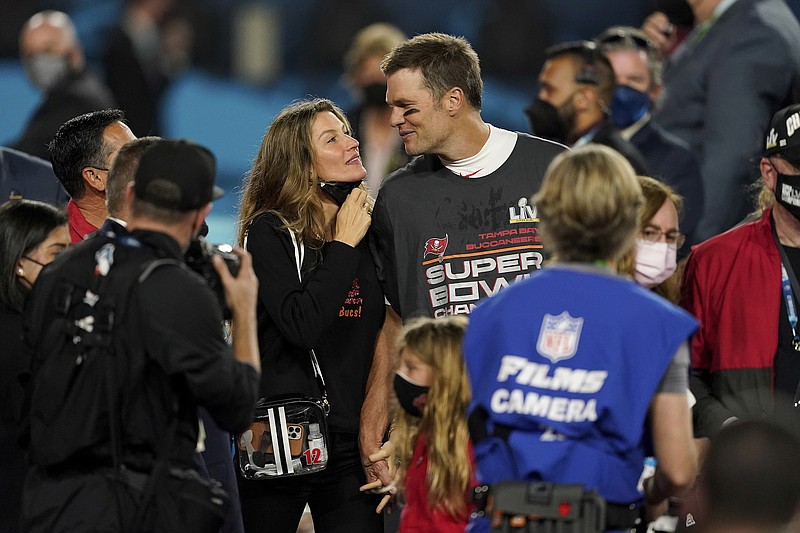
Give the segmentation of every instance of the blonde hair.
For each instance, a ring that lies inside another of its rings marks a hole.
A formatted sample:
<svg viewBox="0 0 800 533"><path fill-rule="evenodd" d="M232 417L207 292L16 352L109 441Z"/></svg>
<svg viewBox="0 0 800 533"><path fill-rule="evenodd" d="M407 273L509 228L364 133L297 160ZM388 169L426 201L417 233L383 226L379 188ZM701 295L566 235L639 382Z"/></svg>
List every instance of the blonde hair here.
<svg viewBox="0 0 800 533"><path fill-rule="evenodd" d="M467 325L467 318L463 316L453 316L440 319L422 318L413 320L406 325L399 340L398 349L400 353L406 349L413 351L423 363L431 366L433 370L433 380L428 394L425 411L421 418L410 415L401 408L396 408L397 415L390 439L395 445L401 473L400 487L404 485L405 471L411 459L418 436L422 434L427 436L428 463L426 483L429 488L428 494L430 509L442 508L455 519L467 512L467 501L471 472L471 466L468 450L469 436L466 415L466 410L471 399L471 390L462 353L462 338Z"/></svg>
<svg viewBox="0 0 800 533"><path fill-rule="evenodd" d="M680 215L683 205L682 197L675 192L669 185L647 176L636 176L642 189L644 201L639 211L638 235L642 233L656 214L667 200L671 201ZM677 303L679 296L679 273L677 269L671 276L652 290L671 302ZM636 248L632 247L620 260L618 266L618 272L633 275L635 271Z"/></svg>
<svg viewBox="0 0 800 533"><path fill-rule="evenodd" d="M559 154L548 167L541 188L532 200L539 212L541 220L540 228L545 246L554 252L554 259L569 262L586 262L615 260L632 247L635 241L639 207L643 202L641 190L632 167L624 157L609 147L593 144L589 144Z"/></svg>
<svg viewBox="0 0 800 533"><path fill-rule="evenodd" d="M312 124L317 114L327 111L333 113L351 131L349 123L343 112L329 100L318 98L291 103L280 112L266 131L241 195L240 210L237 223L237 243L242 246L250 224L259 216L268 212L277 215L283 222L284 228L300 236L302 241L314 248L320 248L324 240L324 220L321 201L318 196L319 178L313 170L315 155L311 137Z"/></svg>
<svg viewBox="0 0 800 533"><path fill-rule="evenodd" d="M373 23L358 31L344 57L344 63L346 74L352 78L358 70L362 62L370 56L378 56L385 57L391 50L405 41L407 37L400 29L388 23Z"/></svg>

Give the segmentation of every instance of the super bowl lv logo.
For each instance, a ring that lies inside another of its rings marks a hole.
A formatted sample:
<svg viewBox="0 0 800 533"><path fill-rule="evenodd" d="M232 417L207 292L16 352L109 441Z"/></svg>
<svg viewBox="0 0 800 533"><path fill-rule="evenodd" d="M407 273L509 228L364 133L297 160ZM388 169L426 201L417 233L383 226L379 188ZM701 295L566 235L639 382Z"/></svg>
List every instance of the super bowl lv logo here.
<svg viewBox="0 0 800 533"><path fill-rule="evenodd" d="M513 224L525 222L538 222L538 215L536 206L528 205L528 199L522 196L518 201L516 206L511 206L508 208L509 214L509 222Z"/></svg>
<svg viewBox="0 0 800 533"><path fill-rule="evenodd" d="M442 262L444 254L446 250L448 242L448 234L446 234L444 238L433 238L426 240L423 259L430 255L434 255L438 257L439 262Z"/></svg>
<svg viewBox="0 0 800 533"><path fill-rule="evenodd" d="M584 318L572 318L567 310L556 316L545 314L542 323L536 348L539 353L554 363L574 356L578 346Z"/></svg>

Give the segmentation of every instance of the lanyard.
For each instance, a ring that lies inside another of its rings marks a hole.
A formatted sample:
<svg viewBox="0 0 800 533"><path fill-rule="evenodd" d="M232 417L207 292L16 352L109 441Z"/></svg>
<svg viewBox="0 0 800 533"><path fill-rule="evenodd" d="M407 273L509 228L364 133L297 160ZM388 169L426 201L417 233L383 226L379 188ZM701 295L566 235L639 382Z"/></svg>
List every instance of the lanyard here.
<svg viewBox="0 0 800 533"><path fill-rule="evenodd" d="M785 267L782 263L781 267L782 275L782 281L781 285L787 311L788 318L792 331L793 339L792 343L795 350L800 352L800 339L797 334L796 329L798 318L794 303L791 284Z"/></svg>
<svg viewBox="0 0 800 533"><path fill-rule="evenodd" d="M782 264L782 290L787 309L787 313L792 330L793 338L792 344L795 351L800 351L800 340L797 335L796 330L798 319L792 294L793 289L795 294L800 294L800 288L798 288L798 282L784 249L777 235L774 219L771 219L771 228L773 236L781 256ZM800 407L800 381L795 393L793 403L794 407Z"/></svg>
<svg viewBox="0 0 800 533"><path fill-rule="evenodd" d="M800 338L797 333L796 329L798 322L798 317L794 301L793 292L800 295L800 290L797 279L783 247L778 238L775 227L774 220L771 220L771 227L772 233L781 256L781 287L787 312L788 319L792 330L793 339L792 342L793 347L796 351L800 351Z"/></svg>

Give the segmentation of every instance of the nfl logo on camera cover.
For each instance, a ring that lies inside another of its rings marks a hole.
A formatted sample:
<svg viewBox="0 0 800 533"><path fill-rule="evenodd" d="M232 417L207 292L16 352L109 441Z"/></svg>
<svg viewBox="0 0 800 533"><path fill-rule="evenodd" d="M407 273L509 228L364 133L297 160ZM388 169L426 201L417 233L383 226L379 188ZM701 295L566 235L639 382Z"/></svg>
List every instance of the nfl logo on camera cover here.
<svg viewBox="0 0 800 533"><path fill-rule="evenodd" d="M537 343L537 351L553 363L573 357L577 350L584 319L571 317L567 311L556 316L545 314L542 323Z"/></svg>

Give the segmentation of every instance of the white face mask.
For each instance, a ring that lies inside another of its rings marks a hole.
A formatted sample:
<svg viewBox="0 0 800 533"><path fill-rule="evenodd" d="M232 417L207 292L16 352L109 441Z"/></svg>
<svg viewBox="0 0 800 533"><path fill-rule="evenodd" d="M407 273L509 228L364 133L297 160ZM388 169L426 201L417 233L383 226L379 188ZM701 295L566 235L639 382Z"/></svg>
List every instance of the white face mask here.
<svg viewBox="0 0 800 533"><path fill-rule="evenodd" d="M37 54L28 60L27 68L28 74L33 84L42 91L46 92L67 76L69 73L69 64L67 58L61 55L45 54Z"/></svg>
<svg viewBox="0 0 800 533"><path fill-rule="evenodd" d="M636 282L645 287L650 289L662 283L667 279L675 272L677 265L676 259L677 249L664 242L651 242L641 239L637 239L636 252L636 266L634 276Z"/></svg>

